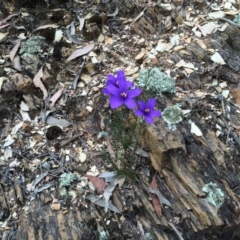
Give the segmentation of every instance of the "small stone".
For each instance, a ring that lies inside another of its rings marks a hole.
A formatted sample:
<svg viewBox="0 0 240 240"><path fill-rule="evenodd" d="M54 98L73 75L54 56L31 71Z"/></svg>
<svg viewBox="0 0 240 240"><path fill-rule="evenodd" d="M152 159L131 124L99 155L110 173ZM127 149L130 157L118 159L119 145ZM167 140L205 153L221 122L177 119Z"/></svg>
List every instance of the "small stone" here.
<svg viewBox="0 0 240 240"><path fill-rule="evenodd" d="M82 152L79 154L79 158L82 163L86 161L86 154Z"/></svg>
<svg viewBox="0 0 240 240"><path fill-rule="evenodd" d="M80 82L79 84L78 82L78 87L82 88L86 85L82 82Z"/></svg>
<svg viewBox="0 0 240 240"><path fill-rule="evenodd" d="M92 110L94 109L90 106L87 106L86 109L90 112L94 111Z"/></svg>
<svg viewBox="0 0 240 240"><path fill-rule="evenodd" d="M212 86L217 86L218 84L218 80L217 79L213 79Z"/></svg>
<svg viewBox="0 0 240 240"><path fill-rule="evenodd" d="M222 91L222 95L224 98L228 98L229 94L229 90L224 90Z"/></svg>
<svg viewBox="0 0 240 240"><path fill-rule="evenodd" d="M91 89L95 92L99 91L99 88L98 87L94 87Z"/></svg>
<svg viewBox="0 0 240 240"><path fill-rule="evenodd" d="M223 83L219 83L219 86L222 88L226 88L227 87L227 83L225 82L221 82Z"/></svg>
<svg viewBox="0 0 240 240"><path fill-rule="evenodd" d="M220 93L222 92L222 88L218 86L216 87L215 88L218 93Z"/></svg>

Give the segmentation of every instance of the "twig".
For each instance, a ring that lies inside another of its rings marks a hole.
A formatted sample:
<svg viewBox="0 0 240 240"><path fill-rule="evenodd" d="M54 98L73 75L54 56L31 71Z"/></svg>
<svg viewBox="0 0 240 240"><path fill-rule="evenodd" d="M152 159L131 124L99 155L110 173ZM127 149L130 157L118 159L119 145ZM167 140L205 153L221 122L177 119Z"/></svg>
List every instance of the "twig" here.
<svg viewBox="0 0 240 240"><path fill-rule="evenodd" d="M229 136L231 131L231 127L230 126L227 133L226 146L228 146Z"/></svg>
<svg viewBox="0 0 240 240"><path fill-rule="evenodd" d="M123 57L117 53L111 50L110 51L109 50L110 54L118 60L119 60L123 63L127 65L128 65L131 63Z"/></svg>
<svg viewBox="0 0 240 240"><path fill-rule="evenodd" d="M71 142L77 139L78 137L82 136L82 134L78 134L74 136L69 139L65 140L60 143L61 148L62 147Z"/></svg>
<svg viewBox="0 0 240 240"><path fill-rule="evenodd" d="M180 233L174 225L174 224L169 221L168 222L168 223L175 232L179 238L180 240L184 240L181 235Z"/></svg>
<svg viewBox="0 0 240 240"><path fill-rule="evenodd" d="M239 26L237 23L235 23L232 21L226 18L218 18L218 19L226 22L230 24L239 28L240 28L240 24Z"/></svg>
<svg viewBox="0 0 240 240"><path fill-rule="evenodd" d="M87 8L94 4L95 1L92 1L91 3L86 6L86 7L82 9L82 12Z"/></svg>
<svg viewBox="0 0 240 240"><path fill-rule="evenodd" d="M85 59L84 59L82 64L81 64L80 68L75 77L73 83L73 87L74 91L75 91L77 87L77 83L81 73L83 69L83 67L85 63Z"/></svg>
<svg viewBox="0 0 240 240"><path fill-rule="evenodd" d="M240 146L240 139L231 131L230 130L229 134L232 138L233 136L233 138L238 145ZM230 128L230 127L222 115L220 115L220 118L227 128L228 131ZM222 125L220 121L218 121L217 117L216 120L220 125Z"/></svg>
<svg viewBox="0 0 240 240"><path fill-rule="evenodd" d="M223 97L221 100L221 104L224 117L226 114L224 103Z"/></svg>
<svg viewBox="0 0 240 240"><path fill-rule="evenodd" d="M144 11L146 10L148 6L146 6L140 14L134 19L130 25L130 27L139 19L144 15Z"/></svg>

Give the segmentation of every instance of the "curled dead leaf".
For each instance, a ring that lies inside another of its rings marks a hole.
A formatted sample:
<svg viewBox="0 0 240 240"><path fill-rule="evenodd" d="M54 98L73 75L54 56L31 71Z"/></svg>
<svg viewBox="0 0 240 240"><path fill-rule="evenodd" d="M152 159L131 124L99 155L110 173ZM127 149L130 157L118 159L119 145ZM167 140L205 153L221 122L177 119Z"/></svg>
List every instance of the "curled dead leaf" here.
<svg viewBox="0 0 240 240"><path fill-rule="evenodd" d="M92 50L94 48L95 44L91 44L89 45L88 45L83 48L77 50L72 53L66 61L67 62L72 60L78 57L86 54Z"/></svg>
<svg viewBox="0 0 240 240"><path fill-rule="evenodd" d="M105 181L98 177L94 176L86 175L86 176L91 182L98 190L98 191L102 193L102 191L103 193L107 184Z"/></svg>
<svg viewBox="0 0 240 240"><path fill-rule="evenodd" d="M36 75L35 74L33 81L34 85L42 90L44 96L43 99L47 99L46 98L48 94L46 89L41 80L41 79L43 76L43 68L42 66Z"/></svg>
<svg viewBox="0 0 240 240"><path fill-rule="evenodd" d="M50 100L51 102L50 106L54 106L56 101L57 101L62 94L63 90L64 90L64 88L60 88L51 98Z"/></svg>
<svg viewBox="0 0 240 240"><path fill-rule="evenodd" d="M16 44L12 50L11 51L9 56L12 62L13 62L15 56L20 46L21 40L18 40Z"/></svg>

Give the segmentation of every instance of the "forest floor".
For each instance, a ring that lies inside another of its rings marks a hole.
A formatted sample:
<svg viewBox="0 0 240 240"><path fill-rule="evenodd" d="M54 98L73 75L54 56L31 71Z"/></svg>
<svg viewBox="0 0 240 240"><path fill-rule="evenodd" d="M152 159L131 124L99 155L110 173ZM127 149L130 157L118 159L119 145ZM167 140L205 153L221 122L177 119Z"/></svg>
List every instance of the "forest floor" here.
<svg viewBox="0 0 240 240"><path fill-rule="evenodd" d="M180 106L182 124L189 124L188 136L193 135L195 140L205 144L201 138L210 129L213 133L212 142L220 140L234 164L234 178L240 180L240 56L240 7L237 1L123 1L76 1L13 0L3 2L0 8L0 144L1 148L0 155L0 219L1 239L19 239L17 233L23 212L28 212L31 201L41 202L41 211L47 206L53 211L60 212L65 216L69 214L71 209L80 209L82 213L82 225L77 227L84 229L84 237L79 233L69 238L58 235L60 239L158 239L148 235L151 229L141 216L141 210L136 200L137 191L135 181L146 190L149 202L158 217L164 215L164 208L172 208L171 199L161 194L162 198L154 195L156 173L159 173L158 181L165 181L157 162L150 158L151 150L141 140L136 150L137 161L134 172L134 182L126 176L116 178L114 165L107 161L103 154L104 149L109 155L113 154L114 148L111 142L111 129L108 128L107 123L116 110L110 109L108 99L102 92L109 74L115 75L119 70L123 70L127 79L137 86L143 69L158 69L165 73L167 78L174 81L174 92L169 89L153 96L157 101L156 108L162 112L169 106ZM169 225L161 230L171 239L188 239L180 225L177 214L172 214L168 221ZM125 220L133 217L136 231L126 229ZM92 214L90 206L98 205L99 214ZM152 125L160 126L159 121L163 124L165 119L161 118ZM174 124L178 130L182 128L181 122ZM236 195L240 196L240 188L236 186ZM166 123L164 131L171 132ZM37 235L31 233L28 237Z"/></svg>

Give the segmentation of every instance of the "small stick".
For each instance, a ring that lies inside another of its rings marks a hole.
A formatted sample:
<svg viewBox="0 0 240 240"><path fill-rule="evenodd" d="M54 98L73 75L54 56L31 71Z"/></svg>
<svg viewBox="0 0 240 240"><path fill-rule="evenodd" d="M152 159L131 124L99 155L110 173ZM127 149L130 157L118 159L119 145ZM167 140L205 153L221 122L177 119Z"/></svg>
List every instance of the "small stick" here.
<svg viewBox="0 0 240 240"><path fill-rule="evenodd" d="M236 24L238 23L235 23L232 21L226 18L220 18L218 19L226 22L230 24L239 28L240 28L240 25Z"/></svg>

